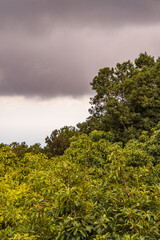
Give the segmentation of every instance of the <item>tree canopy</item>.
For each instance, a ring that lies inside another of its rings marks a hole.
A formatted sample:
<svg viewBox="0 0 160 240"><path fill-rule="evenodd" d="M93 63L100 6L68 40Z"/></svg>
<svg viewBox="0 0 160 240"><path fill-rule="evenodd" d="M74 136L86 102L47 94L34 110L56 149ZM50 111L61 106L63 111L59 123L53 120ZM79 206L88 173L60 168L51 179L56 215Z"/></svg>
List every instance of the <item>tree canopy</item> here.
<svg viewBox="0 0 160 240"><path fill-rule="evenodd" d="M81 124L77 124L80 130L87 133L95 129L113 132L116 140L126 142L130 139L139 136L142 131L150 131L157 124L160 119L160 57L155 62L154 58L145 53L141 53L139 56L134 62L128 61L121 64L118 62L115 68L111 68L107 67L99 70L98 74L91 83L92 88L96 94L91 100L90 116L87 121Z"/></svg>
<svg viewBox="0 0 160 240"><path fill-rule="evenodd" d="M67 148L69 147L70 143L70 138L79 134L79 133L75 127L71 126L63 126L65 127L58 129L54 129L56 130L52 131L51 135L46 137L45 141L46 145L45 148L45 152L49 158L50 157L60 155L62 155Z"/></svg>

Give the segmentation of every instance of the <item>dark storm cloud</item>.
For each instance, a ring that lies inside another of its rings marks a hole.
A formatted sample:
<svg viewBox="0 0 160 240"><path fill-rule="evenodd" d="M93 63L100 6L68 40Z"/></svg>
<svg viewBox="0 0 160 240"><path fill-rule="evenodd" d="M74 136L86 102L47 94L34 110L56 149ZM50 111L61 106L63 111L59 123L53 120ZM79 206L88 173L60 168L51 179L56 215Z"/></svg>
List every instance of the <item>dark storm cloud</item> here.
<svg viewBox="0 0 160 240"><path fill-rule="evenodd" d="M53 26L58 24L81 25L85 24L90 26L98 23L105 25L109 22L110 23L116 23L122 24L127 21L131 23L140 22L146 23L151 22L155 22L160 20L159 16L160 4L159 0L93 0L0 0L0 24L4 26L8 24L16 27L15 24L29 28L35 27L43 31L46 26L51 24Z"/></svg>
<svg viewBox="0 0 160 240"><path fill-rule="evenodd" d="M100 60L100 55L105 44L104 38L106 38L106 48L108 43L107 40L109 34L114 36L113 29L118 30L125 27L144 25L145 26L159 23L160 1L156 0L61 0L0 0L0 95L16 95L48 97L53 97L63 95L67 95L78 96L89 93L90 89L89 83L92 79L98 67L98 57ZM102 48L102 41L104 46Z"/></svg>

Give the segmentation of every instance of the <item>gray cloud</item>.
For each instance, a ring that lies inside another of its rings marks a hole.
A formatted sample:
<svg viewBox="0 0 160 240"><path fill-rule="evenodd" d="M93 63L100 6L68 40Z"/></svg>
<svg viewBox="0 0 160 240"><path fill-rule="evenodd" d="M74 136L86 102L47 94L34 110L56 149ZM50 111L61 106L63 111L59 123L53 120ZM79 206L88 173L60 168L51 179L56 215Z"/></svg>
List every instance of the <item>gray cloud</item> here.
<svg viewBox="0 0 160 240"><path fill-rule="evenodd" d="M136 54L139 50L143 50L143 46L147 48L153 48L154 39L149 33L156 34L160 38L157 32L158 27L153 31L151 26L159 26L160 22L159 11L160 13L160 1L156 0L75 0L0 0L0 95L21 95L31 97L37 96L42 97L52 97L65 95L80 96L91 92L89 84L99 68L116 62L115 56L119 56L123 53L126 57ZM144 36L149 37L150 41L145 46L146 40ZM154 51L159 50L158 44ZM139 32L134 29L143 29ZM141 38L138 42L136 38ZM136 49L135 44L139 45ZM148 29L151 31L147 34ZM147 31L144 34L143 30Z"/></svg>
<svg viewBox="0 0 160 240"><path fill-rule="evenodd" d="M19 27L24 26L28 29L41 30L43 31L45 27L48 29L53 26L61 24L65 25L68 24L73 26L82 25L93 25L100 24L105 25L114 23L123 24L127 22L130 23L137 23L141 22L145 23L156 22L160 20L159 16L160 4L159 0L91 0L44 0L1 0L0 5L0 20L1 26L7 26L8 24L16 27L15 24Z"/></svg>

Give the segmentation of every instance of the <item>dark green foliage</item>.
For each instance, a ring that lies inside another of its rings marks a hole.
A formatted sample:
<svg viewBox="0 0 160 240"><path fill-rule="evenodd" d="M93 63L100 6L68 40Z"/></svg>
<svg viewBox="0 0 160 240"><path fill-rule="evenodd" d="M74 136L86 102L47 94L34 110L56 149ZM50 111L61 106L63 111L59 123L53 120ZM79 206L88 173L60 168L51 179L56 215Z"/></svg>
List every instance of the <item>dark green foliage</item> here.
<svg viewBox="0 0 160 240"><path fill-rule="evenodd" d="M7 145L2 143L0 144L0 148L5 147Z"/></svg>
<svg viewBox="0 0 160 240"><path fill-rule="evenodd" d="M151 155L154 157L154 164L156 164L160 163L160 121L154 129L152 129L153 132L151 136L145 143L145 148L150 154Z"/></svg>
<svg viewBox="0 0 160 240"><path fill-rule="evenodd" d="M26 152L30 153L35 154L41 153L44 153L44 149L42 148L40 143L35 143L35 144L30 146L29 148L28 146L28 151Z"/></svg>
<svg viewBox="0 0 160 240"><path fill-rule="evenodd" d="M46 155L49 157L60 155L62 155L67 148L69 147L70 143L70 138L74 136L78 136L79 134L75 127L69 126L71 127L66 126L58 130L57 129L52 132L50 137L47 136L45 140L46 143L45 150Z"/></svg>
<svg viewBox="0 0 160 240"><path fill-rule="evenodd" d="M12 142L10 145L10 146L13 150L14 153L20 158L24 157L25 153L29 152L28 151L28 145L24 142L20 143L22 144L16 142Z"/></svg>
<svg viewBox="0 0 160 240"><path fill-rule="evenodd" d="M39 143L37 143L29 147L28 146L25 142L20 143L22 144L16 142L12 142L10 145L10 146L15 154L16 154L18 158L23 158L26 153L28 153L37 154L41 152L42 153L45 151L41 148Z"/></svg>
<svg viewBox="0 0 160 240"><path fill-rule="evenodd" d="M150 131L157 124L160 119L160 64L159 57L156 62L153 58L146 53L142 54L135 60L135 65L129 61L122 63L123 64L118 63L115 68L106 68L100 69L97 76L93 80L91 84L92 88L96 93L96 94L91 100L90 116L86 122L78 125L81 131L87 133L95 129L113 132L116 141L121 141L126 142L130 139L139 137L142 131Z"/></svg>

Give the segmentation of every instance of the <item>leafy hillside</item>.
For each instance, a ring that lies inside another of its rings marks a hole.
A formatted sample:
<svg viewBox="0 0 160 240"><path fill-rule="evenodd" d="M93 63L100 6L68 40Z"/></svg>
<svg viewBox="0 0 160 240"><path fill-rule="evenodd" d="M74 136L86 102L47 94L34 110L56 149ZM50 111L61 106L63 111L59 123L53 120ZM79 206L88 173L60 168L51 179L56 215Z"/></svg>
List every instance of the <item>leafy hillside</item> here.
<svg viewBox="0 0 160 240"><path fill-rule="evenodd" d="M141 140L132 140L123 148L121 143L112 143L105 139L103 132L94 131L88 136L84 134L78 137L73 138L70 146L62 156L49 159L42 153L35 154L31 153L26 153L22 159L18 158L11 148L7 146L0 149L0 192L1 196L0 227L0 239L111 239L158 239L160 235L160 173L159 152L160 130L155 130L150 138L144 141L145 135L141 136Z"/></svg>

